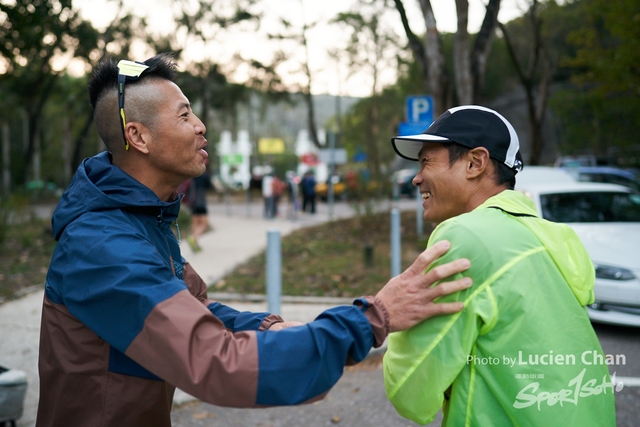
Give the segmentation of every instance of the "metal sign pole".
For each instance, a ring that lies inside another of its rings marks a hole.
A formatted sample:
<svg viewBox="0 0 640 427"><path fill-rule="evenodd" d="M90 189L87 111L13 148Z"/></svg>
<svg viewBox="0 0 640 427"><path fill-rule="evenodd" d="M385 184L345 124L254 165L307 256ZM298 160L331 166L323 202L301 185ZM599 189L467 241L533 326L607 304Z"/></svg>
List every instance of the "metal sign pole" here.
<svg viewBox="0 0 640 427"><path fill-rule="evenodd" d="M391 277L395 277L401 273L401 246L400 223L400 210L394 207L391 211Z"/></svg>
<svg viewBox="0 0 640 427"><path fill-rule="evenodd" d="M282 279L281 274L282 267L281 258L281 242L279 229L270 229L267 234L266 270L266 280L268 311L274 314L281 314L280 304L281 300Z"/></svg>

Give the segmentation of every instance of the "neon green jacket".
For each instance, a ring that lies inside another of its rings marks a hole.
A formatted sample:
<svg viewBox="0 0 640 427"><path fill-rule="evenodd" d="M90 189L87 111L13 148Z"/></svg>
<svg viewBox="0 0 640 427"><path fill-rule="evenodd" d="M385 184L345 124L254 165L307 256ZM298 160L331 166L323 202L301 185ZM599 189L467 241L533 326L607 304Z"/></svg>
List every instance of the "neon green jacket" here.
<svg viewBox="0 0 640 427"><path fill-rule="evenodd" d="M462 274L473 278L473 285L467 290L444 297L442 301L463 301L466 308L460 313L432 318L407 331L390 334L384 362L384 373L387 396L401 415L421 424L430 423L442 406L445 426L615 426L614 390L601 346L590 323L584 306L593 302L594 267L581 242L570 227L540 219L531 200L521 193L507 190L489 199L473 211L450 219L440 224L431 235L429 245L441 240L450 240L451 248L436 264L441 264L459 258L469 258L472 267Z"/></svg>

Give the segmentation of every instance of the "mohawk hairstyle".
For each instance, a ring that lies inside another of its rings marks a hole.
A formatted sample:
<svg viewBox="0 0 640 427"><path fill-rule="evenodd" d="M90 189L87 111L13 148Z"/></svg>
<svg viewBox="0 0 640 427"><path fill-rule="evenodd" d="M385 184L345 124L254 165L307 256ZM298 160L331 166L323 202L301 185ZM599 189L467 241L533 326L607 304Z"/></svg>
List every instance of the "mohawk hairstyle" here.
<svg viewBox="0 0 640 427"><path fill-rule="evenodd" d="M90 104L94 110L99 99L107 90L111 89L116 90L117 87L118 75L117 61L111 58L101 62L95 67L91 78L88 85L89 91ZM177 66L174 59L174 55L170 53L161 53L143 62L150 67L139 76L138 80L128 82L127 85L135 85L147 79L161 79L175 81L177 74L176 70Z"/></svg>

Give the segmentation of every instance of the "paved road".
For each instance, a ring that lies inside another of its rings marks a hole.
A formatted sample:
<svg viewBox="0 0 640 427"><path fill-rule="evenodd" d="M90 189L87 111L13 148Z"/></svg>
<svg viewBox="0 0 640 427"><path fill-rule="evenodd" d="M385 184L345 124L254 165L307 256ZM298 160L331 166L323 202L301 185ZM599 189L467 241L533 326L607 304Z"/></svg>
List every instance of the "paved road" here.
<svg viewBox="0 0 640 427"><path fill-rule="evenodd" d="M389 427L411 427L419 425L399 416L384 394L382 371L379 366L364 366L356 369L348 367L345 374L324 400L311 404L293 407L258 409L246 409L224 408L198 402L192 402L173 409L172 420L174 427L194 427L198 426L219 427L270 427L333 426L362 427L382 426ZM430 426L439 426L441 422L441 414L437 418Z"/></svg>
<svg viewBox="0 0 640 427"><path fill-rule="evenodd" d="M623 327L593 324L605 354L617 356L618 363L610 366L610 372L618 377L625 377L630 379L621 391L616 393L617 427L640 427L640 328Z"/></svg>

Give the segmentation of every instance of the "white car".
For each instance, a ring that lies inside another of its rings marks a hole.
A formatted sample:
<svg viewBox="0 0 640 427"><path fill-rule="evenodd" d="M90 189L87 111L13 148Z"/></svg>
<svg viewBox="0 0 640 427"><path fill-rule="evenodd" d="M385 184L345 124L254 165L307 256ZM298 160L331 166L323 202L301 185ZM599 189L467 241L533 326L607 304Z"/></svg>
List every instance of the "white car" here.
<svg viewBox="0 0 640 427"><path fill-rule="evenodd" d="M612 184L587 183L564 179L562 174L550 178L549 170L528 167L516 176L516 189L528 195L535 203L541 216L551 221L565 223L574 229L587 249L596 268L595 303L587 308L590 318L593 322L640 327L640 195L629 188Z"/></svg>

